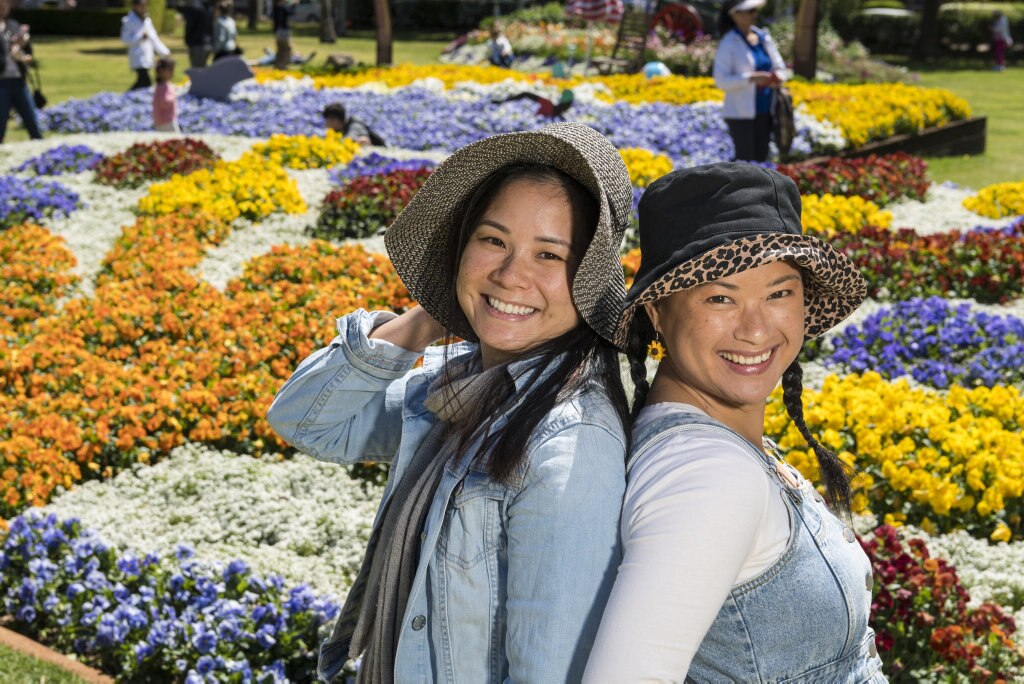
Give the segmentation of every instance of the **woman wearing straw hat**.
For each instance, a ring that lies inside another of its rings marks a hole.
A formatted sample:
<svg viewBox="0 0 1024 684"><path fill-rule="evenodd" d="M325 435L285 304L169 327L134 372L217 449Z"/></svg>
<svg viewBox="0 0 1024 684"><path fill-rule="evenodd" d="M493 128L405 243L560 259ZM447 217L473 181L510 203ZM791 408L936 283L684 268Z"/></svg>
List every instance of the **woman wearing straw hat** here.
<svg viewBox="0 0 1024 684"><path fill-rule="evenodd" d="M734 159L762 162L768 160L770 135L772 126L772 103L776 88L785 80L787 72L784 62L770 34L754 25L758 9L765 5L766 0L727 0L720 9L718 24L720 41L714 60L713 75L716 86L725 92L723 115L736 149Z"/></svg>
<svg viewBox="0 0 1024 684"><path fill-rule="evenodd" d="M832 508L849 517L849 468L816 440L805 425L801 400L802 372L797 358L804 340L820 336L855 310L866 296L865 282L851 260L824 242L801 234L800 198L794 182L775 172L745 163L721 163L672 172L650 185L639 204L642 263L627 298L616 341L630 348L636 386L633 432L621 526L623 558L588 665L585 681L885 682L869 619L872 582L871 567L852 530L835 517L813 486L779 458L775 445L763 437L766 400L781 378L785 409L818 458ZM651 342L655 357L667 350L649 387L642 364L643 348Z"/></svg>
<svg viewBox="0 0 1024 684"><path fill-rule="evenodd" d="M321 648L319 676L331 681L349 658L361 657L360 682L422 682L579 681L619 559L618 522L625 477L628 413L613 337L625 290L617 251L631 212L632 190L624 162L606 138L580 123L558 123L535 131L499 135L468 145L452 155L432 175L386 233L385 242L396 271L420 306L403 313L356 311L338 320L339 337L304 361L276 396L267 418L287 441L317 458L344 463L372 460L391 462L390 477L363 563L330 638ZM428 347L445 335L456 335L466 342Z"/></svg>

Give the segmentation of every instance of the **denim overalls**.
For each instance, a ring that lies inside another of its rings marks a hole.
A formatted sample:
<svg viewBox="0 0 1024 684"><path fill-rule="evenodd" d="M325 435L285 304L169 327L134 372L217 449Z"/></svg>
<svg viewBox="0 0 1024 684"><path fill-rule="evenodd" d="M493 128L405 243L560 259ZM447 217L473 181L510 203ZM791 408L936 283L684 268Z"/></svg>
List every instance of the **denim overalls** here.
<svg viewBox="0 0 1024 684"><path fill-rule="evenodd" d="M797 475L800 486L787 485L772 459L733 431L710 417L688 412L677 412L651 421L635 433L629 467L649 446L685 430L715 431L726 434L742 445L779 489L790 516L790 536L782 556L761 574L734 587L695 654L685 681L689 682L887 682L868 622L873 581L870 563L853 531L832 514L810 482Z"/></svg>

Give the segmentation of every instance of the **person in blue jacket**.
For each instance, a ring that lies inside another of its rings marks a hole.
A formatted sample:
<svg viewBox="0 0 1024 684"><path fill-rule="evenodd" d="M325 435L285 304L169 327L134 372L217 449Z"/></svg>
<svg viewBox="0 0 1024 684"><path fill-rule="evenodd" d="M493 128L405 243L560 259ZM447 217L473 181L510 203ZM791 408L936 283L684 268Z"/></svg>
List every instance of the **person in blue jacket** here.
<svg viewBox="0 0 1024 684"><path fill-rule="evenodd" d="M769 144L772 125L772 103L777 87L785 81L788 72L770 33L754 25L757 11L767 0L727 0L720 10L719 21L720 42L714 60L713 75L716 86L725 92L723 115L735 148L734 160L765 162L769 155Z"/></svg>
<svg viewBox="0 0 1024 684"><path fill-rule="evenodd" d="M284 439L315 458L341 463L390 462L389 478L363 563L330 638L321 646L318 672L323 681L333 681L349 659L358 659L360 682L574 682L581 678L620 557L618 522L624 486L628 412L616 347L611 341L625 292L618 248L631 215L632 189L623 160L605 137L581 123L558 123L533 131L497 135L460 148L433 173L384 236L396 272L419 304L403 313L358 310L340 318L335 340L302 362L274 399L267 420ZM462 342L431 346L454 335Z"/></svg>

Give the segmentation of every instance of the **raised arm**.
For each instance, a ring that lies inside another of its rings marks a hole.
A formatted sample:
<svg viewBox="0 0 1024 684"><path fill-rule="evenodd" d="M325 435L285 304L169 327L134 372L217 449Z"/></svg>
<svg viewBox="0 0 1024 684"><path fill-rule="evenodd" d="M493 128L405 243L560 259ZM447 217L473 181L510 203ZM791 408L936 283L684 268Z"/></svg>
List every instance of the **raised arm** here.
<svg viewBox="0 0 1024 684"><path fill-rule="evenodd" d="M405 379L410 370L439 327L418 307L400 316L387 312L370 313L360 309L338 320L339 335L327 346L304 360L277 394L268 412L268 421L280 436L295 447L319 459L343 463L363 461L390 461L396 453L401 437Z"/></svg>
<svg viewBox="0 0 1024 684"><path fill-rule="evenodd" d="M510 682L578 682L583 672L620 557L618 523L624 484L624 441L621 432L596 424L576 423L545 440L531 455L527 484L509 506L507 532L508 547L507 616L506 652Z"/></svg>

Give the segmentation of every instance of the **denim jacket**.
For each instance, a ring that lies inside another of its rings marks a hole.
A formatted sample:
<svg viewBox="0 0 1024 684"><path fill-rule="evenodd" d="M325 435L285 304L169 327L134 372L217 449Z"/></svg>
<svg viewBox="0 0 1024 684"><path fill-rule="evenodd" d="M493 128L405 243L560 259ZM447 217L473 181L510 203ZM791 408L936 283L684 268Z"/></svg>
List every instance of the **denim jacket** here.
<svg viewBox="0 0 1024 684"><path fill-rule="evenodd" d="M505 485L488 477L485 453L448 462L424 526L418 564L397 647L395 682L559 682L580 680L621 557L618 524L625 483L625 441L623 428L607 396L595 387L557 405L535 430L528 443L526 466L514 485ZM267 415L271 426L287 441L315 458L341 463L379 461L391 463L389 481L374 524L407 464L436 419L424 406L428 387L442 370L443 349L427 348L422 369L411 369L420 355L367 335L394 314L359 310L338 320L339 337L303 361L278 393ZM319 675L327 681L339 671L347 657L342 645L328 640L321 648ZM517 392L525 392L535 378L518 372L514 362L509 367ZM475 347L462 343L457 354L472 353Z"/></svg>

